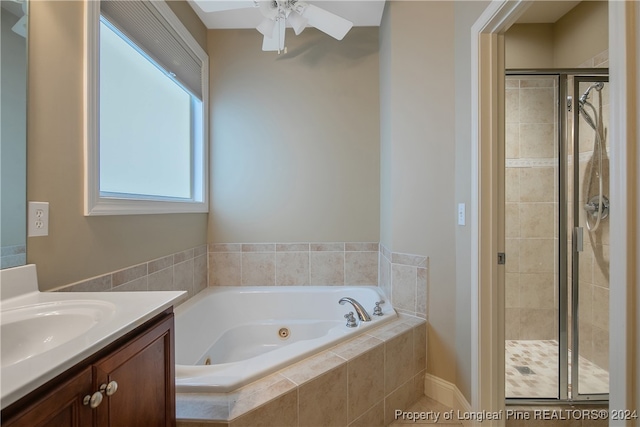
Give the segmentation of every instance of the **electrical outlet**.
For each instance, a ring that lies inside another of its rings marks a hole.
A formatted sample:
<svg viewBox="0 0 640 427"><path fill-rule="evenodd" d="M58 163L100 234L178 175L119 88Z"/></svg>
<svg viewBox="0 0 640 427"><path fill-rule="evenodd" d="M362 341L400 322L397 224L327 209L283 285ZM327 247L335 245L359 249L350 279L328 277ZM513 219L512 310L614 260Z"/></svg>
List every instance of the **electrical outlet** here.
<svg viewBox="0 0 640 427"><path fill-rule="evenodd" d="M48 235L49 215L49 202L28 202L28 237L46 236Z"/></svg>

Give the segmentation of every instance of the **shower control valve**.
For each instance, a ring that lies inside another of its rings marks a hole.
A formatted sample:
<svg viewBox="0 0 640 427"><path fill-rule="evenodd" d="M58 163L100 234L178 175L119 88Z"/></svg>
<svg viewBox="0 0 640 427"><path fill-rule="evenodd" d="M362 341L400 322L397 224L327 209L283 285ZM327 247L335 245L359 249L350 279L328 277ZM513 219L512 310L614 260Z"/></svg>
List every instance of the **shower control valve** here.
<svg viewBox="0 0 640 427"><path fill-rule="evenodd" d="M346 327L356 327L357 325L357 323L353 312L349 312L349 313L344 315L345 319L347 319Z"/></svg>

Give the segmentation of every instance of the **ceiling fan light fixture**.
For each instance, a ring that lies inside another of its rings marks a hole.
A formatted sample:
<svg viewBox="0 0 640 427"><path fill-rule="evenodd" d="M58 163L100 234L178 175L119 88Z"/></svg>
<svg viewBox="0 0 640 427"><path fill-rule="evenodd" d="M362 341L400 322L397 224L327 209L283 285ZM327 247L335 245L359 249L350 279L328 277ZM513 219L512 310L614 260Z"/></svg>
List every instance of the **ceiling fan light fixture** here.
<svg viewBox="0 0 640 427"><path fill-rule="evenodd" d="M256 27L257 30L266 37L271 38L273 37L273 34L276 23L276 20L273 20L268 18L264 18L260 24Z"/></svg>

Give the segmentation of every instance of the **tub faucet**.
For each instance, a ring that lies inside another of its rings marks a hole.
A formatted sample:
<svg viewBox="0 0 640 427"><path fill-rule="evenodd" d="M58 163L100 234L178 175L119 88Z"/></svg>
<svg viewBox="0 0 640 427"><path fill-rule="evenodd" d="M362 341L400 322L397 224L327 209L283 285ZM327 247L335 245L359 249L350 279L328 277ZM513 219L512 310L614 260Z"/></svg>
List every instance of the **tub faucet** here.
<svg viewBox="0 0 640 427"><path fill-rule="evenodd" d="M360 303L358 303L355 299L348 297L344 297L339 300L339 304L344 305L347 301L353 306L357 314L360 321L366 322L371 321L371 317Z"/></svg>
<svg viewBox="0 0 640 427"><path fill-rule="evenodd" d="M344 315L345 319L347 319L346 327L357 327L357 323L353 312L349 312L349 313Z"/></svg>

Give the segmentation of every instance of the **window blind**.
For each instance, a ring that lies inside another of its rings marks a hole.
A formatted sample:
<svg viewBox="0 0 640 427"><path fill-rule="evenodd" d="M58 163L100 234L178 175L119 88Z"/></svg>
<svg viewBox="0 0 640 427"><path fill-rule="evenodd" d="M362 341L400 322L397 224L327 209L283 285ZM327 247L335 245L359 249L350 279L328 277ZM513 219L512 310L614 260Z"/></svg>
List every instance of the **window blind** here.
<svg viewBox="0 0 640 427"><path fill-rule="evenodd" d="M202 79L202 62L181 37L153 5L148 0L101 0L100 7L102 16L132 41L159 65L172 77L202 101L203 96Z"/></svg>

